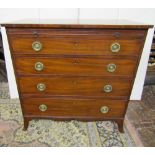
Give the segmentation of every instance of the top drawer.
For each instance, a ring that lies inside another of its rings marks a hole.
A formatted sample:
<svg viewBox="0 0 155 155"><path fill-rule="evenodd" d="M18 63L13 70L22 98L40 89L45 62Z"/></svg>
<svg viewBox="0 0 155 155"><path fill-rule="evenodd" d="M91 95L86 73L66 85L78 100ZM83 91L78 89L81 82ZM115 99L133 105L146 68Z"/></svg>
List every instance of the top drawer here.
<svg viewBox="0 0 155 155"><path fill-rule="evenodd" d="M67 54L80 55L109 55L113 54L128 55L139 55L139 53L142 49L145 37L145 30L114 30L86 29L88 30L82 29L8 29L8 35L12 52L16 53L29 54L62 54L69 55Z"/></svg>

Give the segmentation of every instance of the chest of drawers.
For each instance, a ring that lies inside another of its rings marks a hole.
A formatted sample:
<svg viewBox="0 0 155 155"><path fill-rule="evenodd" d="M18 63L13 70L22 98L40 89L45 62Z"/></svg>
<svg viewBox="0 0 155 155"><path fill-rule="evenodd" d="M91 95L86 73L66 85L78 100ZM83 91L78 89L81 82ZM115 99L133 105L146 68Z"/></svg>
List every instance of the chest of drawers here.
<svg viewBox="0 0 155 155"><path fill-rule="evenodd" d="M84 121L88 121L107 120L116 121L121 132L123 131L123 121L128 104L133 84L136 74L144 44L149 25L56 25L34 24L5 24L12 57L21 104L24 120L24 129L26 130L28 126L28 122L32 119L43 119L66 120L70 120L74 119Z"/></svg>

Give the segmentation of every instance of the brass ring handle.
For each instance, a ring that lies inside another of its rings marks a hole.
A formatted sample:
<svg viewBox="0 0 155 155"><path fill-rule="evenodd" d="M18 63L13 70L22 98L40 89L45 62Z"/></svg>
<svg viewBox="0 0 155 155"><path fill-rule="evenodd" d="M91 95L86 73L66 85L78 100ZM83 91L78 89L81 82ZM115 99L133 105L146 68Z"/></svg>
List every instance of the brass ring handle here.
<svg viewBox="0 0 155 155"><path fill-rule="evenodd" d="M102 106L100 109L101 113L103 113L104 114L109 112L109 108L106 106Z"/></svg>
<svg viewBox="0 0 155 155"><path fill-rule="evenodd" d="M107 67L107 71L110 72L114 72L116 69L116 65L112 63L113 64L108 64Z"/></svg>
<svg viewBox="0 0 155 155"><path fill-rule="evenodd" d="M38 83L40 84L37 84L37 87L38 91L44 91L46 89L46 85L42 83Z"/></svg>
<svg viewBox="0 0 155 155"><path fill-rule="evenodd" d="M40 106L39 104L39 110L43 112L47 110L47 106L45 104L41 104Z"/></svg>
<svg viewBox="0 0 155 155"><path fill-rule="evenodd" d="M112 85L105 85L103 89L105 91L103 92L110 93L112 90Z"/></svg>
<svg viewBox="0 0 155 155"><path fill-rule="evenodd" d="M114 43L110 45L112 46L110 48L113 53L116 53L120 51L120 44L118 43Z"/></svg>
<svg viewBox="0 0 155 155"><path fill-rule="evenodd" d="M42 71L44 68L44 64L40 62L36 62L35 65L35 70L40 71Z"/></svg>
<svg viewBox="0 0 155 155"><path fill-rule="evenodd" d="M36 41L32 43L32 48L33 50L38 52L39 51L42 49L42 43L38 42L40 41Z"/></svg>

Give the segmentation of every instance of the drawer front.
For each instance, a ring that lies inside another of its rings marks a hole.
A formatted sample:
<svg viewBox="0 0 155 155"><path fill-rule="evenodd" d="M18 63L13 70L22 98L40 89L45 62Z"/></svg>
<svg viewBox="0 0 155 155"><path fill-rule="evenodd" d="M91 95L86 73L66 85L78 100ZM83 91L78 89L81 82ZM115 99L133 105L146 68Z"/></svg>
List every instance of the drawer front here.
<svg viewBox="0 0 155 155"><path fill-rule="evenodd" d="M60 116L76 117L80 117L80 116L88 118L87 117L109 118L114 117L119 118L124 116L127 105L127 101L121 100L115 100L87 99L61 99L41 98L23 98L22 101L23 101L22 104L24 115L27 115L32 116L30 115L37 116L57 116L62 117Z"/></svg>
<svg viewBox="0 0 155 155"><path fill-rule="evenodd" d="M134 74L136 66L137 60L135 59L121 59L115 58L117 59L93 58L51 58L53 57L49 58L42 57L44 58L36 57L30 58L20 57L16 57L15 62L16 70L18 74L43 74L64 75L79 75L77 76L83 75L94 76L92 75L112 76L110 75L124 76L128 76L132 77Z"/></svg>
<svg viewBox="0 0 155 155"><path fill-rule="evenodd" d="M114 40L102 39L102 37L90 36L74 36L76 37L70 36L57 36L59 37L43 38L36 39L30 38L12 38L11 43L12 52L16 53L33 54L52 54L77 55L139 55L141 50L143 46L143 41L142 39L128 40ZM114 44L117 43L120 45L120 51L116 53L111 51L111 47L113 43ZM37 42L41 43L42 47L40 51L35 51L32 47L33 43Z"/></svg>
<svg viewBox="0 0 155 155"><path fill-rule="evenodd" d="M62 29L63 28L55 29L53 28L49 29L45 28L41 29L37 28L36 29L32 28L8 28L7 30L7 34L12 37L25 38L25 37L32 38L46 38L54 36L78 36L76 35L85 36L91 35L94 36L102 36L103 39L117 39L115 38L124 39L140 39L145 38L146 32L146 30L129 30L121 29L123 30L117 29L86 29L82 28L78 29L71 29L73 28L67 29L68 28Z"/></svg>
<svg viewBox="0 0 155 155"><path fill-rule="evenodd" d="M46 77L48 76L37 77L39 76L35 76L31 77L18 77L20 92L26 94L30 94L47 95L45 94L54 95L77 95L104 96L128 96L130 95L131 81L132 80L111 78L95 77L72 77L54 76Z"/></svg>

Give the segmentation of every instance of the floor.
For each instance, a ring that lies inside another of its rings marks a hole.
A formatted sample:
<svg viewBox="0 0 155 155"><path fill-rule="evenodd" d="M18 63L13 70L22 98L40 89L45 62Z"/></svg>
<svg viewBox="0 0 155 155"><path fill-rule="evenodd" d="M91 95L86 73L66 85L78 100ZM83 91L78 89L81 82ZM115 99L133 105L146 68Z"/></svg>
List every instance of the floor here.
<svg viewBox="0 0 155 155"><path fill-rule="evenodd" d="M143 92L142 101L131 101L128 107L128 108L126 116L125 125L128 130L132 136L136 144L136 146L147 146L151 147L155 146L155 85L148 85L150 86L145 86Z"/></svg>

